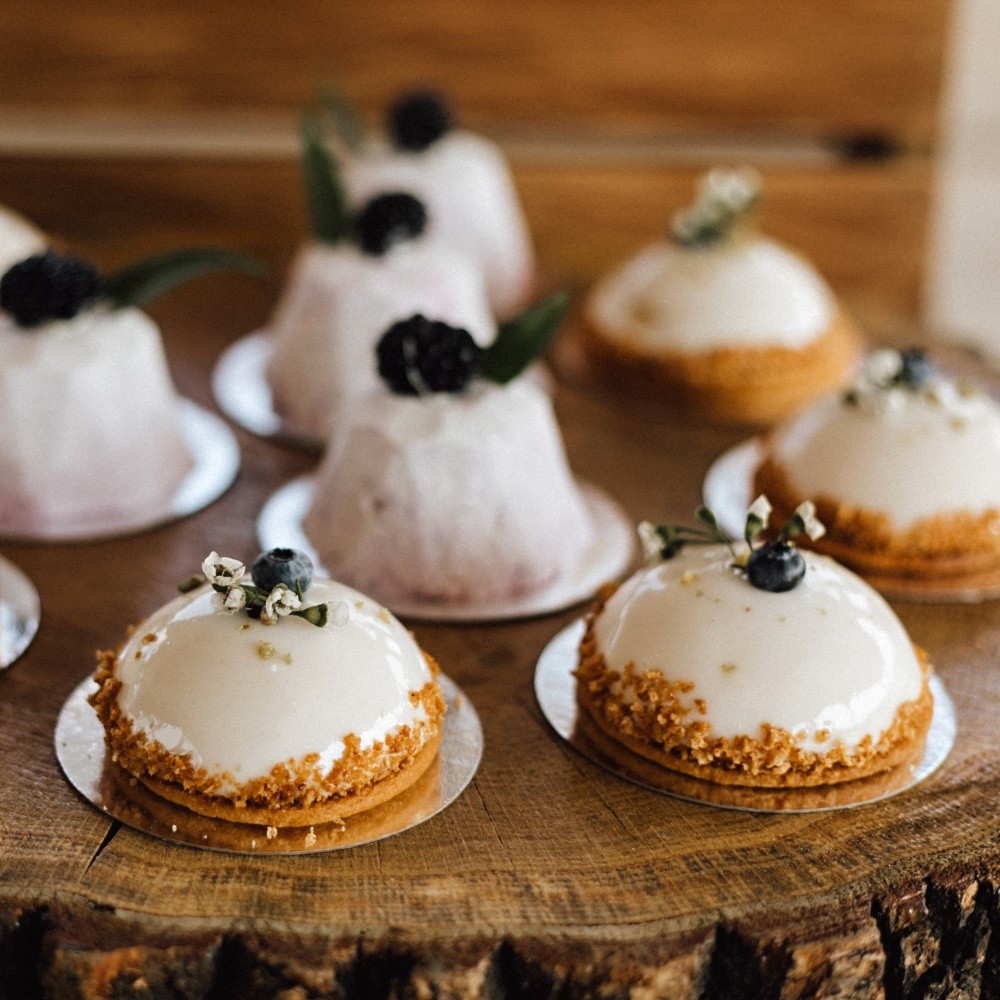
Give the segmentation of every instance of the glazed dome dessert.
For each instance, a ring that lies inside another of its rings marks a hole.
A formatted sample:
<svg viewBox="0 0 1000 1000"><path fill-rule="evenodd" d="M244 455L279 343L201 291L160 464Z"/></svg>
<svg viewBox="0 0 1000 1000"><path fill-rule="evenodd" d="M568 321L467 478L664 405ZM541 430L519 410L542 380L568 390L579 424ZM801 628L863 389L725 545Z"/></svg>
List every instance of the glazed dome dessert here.
<svg viewBox="0 0 1000 1000"><path fill-rule="evenodd" d="M536 280L533 246L510 172L502 152L494 143L469 131L452 127L452 115L440 95L421 92L402 95L389 110L386 140L367 140L344 154L344 177L351 200L358 205L383 190L410 190L428 206L429 232L477 264L485 276L490 303L495 314L505 319L526 307L535 292Z"/></svg>
<svg viewBox="0 0 1000 1000"><path fill-rule="evenodd" d="M983 390L942 376L920 350L873 352L856 384L839 396L825 400L775 430L765 442L765 456L754 477L758 489L766 490L780 513L791 509L805 496L813 497L829 531L817 546L872 580L964 581L1000 572L1000 408Z"/></svg>
<svg viewBox="0 0 1000 1000"><path fill-rule="evenodd" d="M17 262L44 250L47 242L44 234L27 220L13 211L0 206L0 275Z"/></svg>
<svg viewBox="0 0 1000 1000"><path fill-rule="evenodd" d="M314 239L300 250L270 324L276 343L266 371L276 410L296 431L324 442L351 402L376 390L379 384L372 353L379 336L391 323L417 313L431 314L468 329L479 343L488 344L496 334L481 272L473 261L425 232L428 217L423 202L402 191L382 191L366 202L353 220L348 216L338 184L336 164L330 159L315 128L306 126L303 164L307 177L314 177L309 189L326 191L310 203Z"/></svg>
<svg viewBox="0 0 1000 1000"><path fill-rule="evenodd" d="M797 550L790 539L798 529L822 530L805 504L775 542L754 546L756 535L767 523L768 505L762 497L751 507L747 534L753 549L722 542L710 514L702 513L712 531L642 526L652 563L594 606L579 653L577 693L586 714L614 742L668 769L714 783L763 788L824 786L866 777L915 760L922 751L933 708L926 657L910 641L901 623L880 595L852 573L826 557Z"/></svg>
<svg viewBox="0 0 1000 1000"><path fill-rule="evenodd" d="M90 698L102 722L112 760L156 794L197 813L238 822L295 827L339 820L389 800L414 783L433 762L439 745L445 708L434 663L395 618L365 595L332 580L311 580L311 566L301 553L278 548L257 558L250 585L241 563L211 553L203 565L203 584L164 606L139 626L119 651L99 654L98 691Z"/></svg>
<svg viewBox="0 0 1000 1000"><path fill-rule="evenodd" d="M5 429L0 445L0 532L42 537L66 528L103 530L118 523L129 523L144 512L164 509L192 465L179 423L178 400L169 375L159 331L151 319L134 306L194 274L220 267L244 267L247 259L219 252L201 251L168 254L102 278L91 265L72 257L49 251L24 259L6 272L0 282L0 423Z"/></svg>
<svg viewBox="0 0 1000 1000"><path fill-rule="evenodd" d="M860 352L860 336L821 277L805 259L752 229L749 218L759 198L759 178L751 171L729 173L714 171L705 177L696 204L675 216L670 240L649 247L596 285L587 302L583 323L583 346L602 377L656 394L682 415L723 423L771 423L844 383Z"/></svg>
<svg viewBox="0 0 1000 1000"><path fill-rule="evenodd" d="M390 605L413 601L458 605L524 597L573 572L592 542L594 530L590 514L569 469L550 402L533 381L516 377L553 334L566 305L555 300L533 311L526 322L506 326L488 351L478 348L467 333L417 316L392 327L379 343L379 368L389 388L360 402L341 431L335 434L316 478L312 503L303 522L306 534L328 572ZM510 344L523 345L524 328L543 329L543 338L514 359Z"/></svg>

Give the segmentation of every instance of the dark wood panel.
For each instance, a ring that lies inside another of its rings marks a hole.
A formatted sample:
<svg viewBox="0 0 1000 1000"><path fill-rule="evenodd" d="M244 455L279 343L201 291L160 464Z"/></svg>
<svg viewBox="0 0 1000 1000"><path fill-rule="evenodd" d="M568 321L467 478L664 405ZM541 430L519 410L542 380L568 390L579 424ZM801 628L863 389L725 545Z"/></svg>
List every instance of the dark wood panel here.
<svg viewBox="0 0 1000 1000"><path fill-rule="evenodd" d="M32 0L5 0L0 11L0 106L143 110L162 114L207 109L296 108L309 99L316 80L338 73L367 110L380 109L390 95L418 80L439 85L453 94L463 118L479 127L647 134L721 129L810 136L872 131L925 147L934 137L950 4L940 0L693 0L551 0L542 4L521 0L426 0L243 2L90 0L81 4L40 4Z"/></svg>

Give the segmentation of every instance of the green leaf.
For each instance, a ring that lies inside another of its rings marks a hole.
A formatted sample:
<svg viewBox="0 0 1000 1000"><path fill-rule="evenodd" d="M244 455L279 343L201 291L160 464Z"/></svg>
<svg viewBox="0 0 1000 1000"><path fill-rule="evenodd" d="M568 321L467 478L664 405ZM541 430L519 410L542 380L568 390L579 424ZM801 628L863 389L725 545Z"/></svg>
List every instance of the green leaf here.
<svg viewBox="0 0 1000 1000"><path fill-rule="evenodd" d="M356 153L363 147L365 140L365 130L360 114L341 83L337 81L326 81L319 86L319 99L324 112L329 119L336 134L347 149Z"/></svg>
<svg viewBox="0 0 1000 1000"><path fill-rule="evenodd" d="M302 618L314 625L320 627L326 626L328 619L328 605L324 603L293 611L292 615Z"/></svg>
<svg viewBox="0 0 1000 1000"><path fill-rule="evenodd" d="M253 258L238 252L206 248L192 248L168 252L137 262L104 278L104 294L114 307L142 306L177 286L202 275L222 270L258 274L263 270L261 263Z"/></svg>
<svg viewBox="0 0 1000 1000"><path fill-rule="evenodd" d="M547 349L564 318L569 304L569 299L565 292L559 292L501 325L496 339L484 354L481 367L482 377L501 384L507 384L519 375Z"/></svg>
<svg viewBox="0 0 1000 1000"><path fill-rule="evenodd" d="M302 116L300 129L302 141L301 168L307 210L313 235L320 241L333 244L343 241L349 234L349 214L337 164L325 145L320 123L313 115L306 113Z"/></svg>

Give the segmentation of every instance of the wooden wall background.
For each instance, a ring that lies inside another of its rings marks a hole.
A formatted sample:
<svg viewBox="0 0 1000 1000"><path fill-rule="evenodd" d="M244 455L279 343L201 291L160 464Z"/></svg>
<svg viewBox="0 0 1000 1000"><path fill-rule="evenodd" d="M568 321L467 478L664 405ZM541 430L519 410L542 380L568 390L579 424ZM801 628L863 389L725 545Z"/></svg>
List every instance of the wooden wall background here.
<svg viewBox="0 0 1000 1000"><path fill-rule="evenodd" d="M0 197L104 263L167 244L180 232L263 252L280 270L303 233L295 160L294 116L321 79L337 76L374 120L392 95L415 82L440 86L451 94L463 122L499 138L509 150L545 265L553 275L580 287L662 231L672 210L687 198L696 172L717 161L754 162L769 183L764 227L809 253L871 327L918 314L949 5L941 0L381 0L244 0L237 4L192 0L81 0L74 4L5 0L0 7Z"/></svg>

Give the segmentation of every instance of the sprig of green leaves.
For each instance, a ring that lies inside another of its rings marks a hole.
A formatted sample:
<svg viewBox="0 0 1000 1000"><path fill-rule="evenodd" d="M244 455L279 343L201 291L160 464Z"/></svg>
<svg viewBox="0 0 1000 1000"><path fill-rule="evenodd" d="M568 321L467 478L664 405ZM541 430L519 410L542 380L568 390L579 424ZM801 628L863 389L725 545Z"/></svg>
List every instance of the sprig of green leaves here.
<svg viewBox="0 0 1000 1000"><path fill-rule="evenodd" d="M569 297L565 292L559 292L531 307L501 325L494 343L484 352L480 367L482 377L500 384L507 384L521 374L529 365L542 356L551 343L565 316L569 305Z"/></svg>

